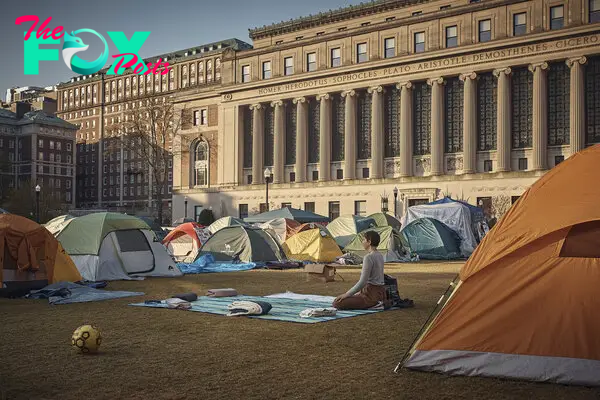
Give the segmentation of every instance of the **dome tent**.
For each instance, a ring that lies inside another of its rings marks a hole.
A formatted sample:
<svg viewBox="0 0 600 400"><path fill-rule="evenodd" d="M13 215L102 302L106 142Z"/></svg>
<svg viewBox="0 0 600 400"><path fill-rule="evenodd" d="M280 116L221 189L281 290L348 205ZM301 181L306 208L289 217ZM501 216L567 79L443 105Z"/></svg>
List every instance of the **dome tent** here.
<svg viewBox="0 0 600 400"><path fill-rule="evenodd" d="M281 244L284 242L294 234L296 229L300 226L300 223L294 220L289 219L285 218L278 218L271 220L264 223L259 223L255 225L262 229L270 229Z"/></svg>
<svg viewBox="0 0 600 400"><path fill-rule="evenodd" d="M167 235L162 242L169 252L175 259L178 262L191 262L195 260L199 250L204 242L206 242L210 236L210 232L199 224L192 222L188 222L178 226Z"/></svg>
<svg viewBox="0 0 600 400"><path fill-rule="evenodd" d="M421 218L413 221L402 229L401 234L411 251L419 256L420 259L439 260L449 260L462 258L460 250L460 237L453 231L449 227L435 219L429 218Z"/></svg>
<svg viewBox="0 0 600 400"><path fill-rule="evenodd" d="M48 284L64 281L75 282L83 279L72 260L55 237L42 226L26 218L11 214L0 214L0 297L16 295L18 291L26 294L31 289L40 289Z"/></svg>
<svg viewBox="0 0 600 400"><path fill-rule="evenodd" d="M351 253L361 257L364 257L368 252L364 250L363 243L366 232L373 231L379 234L380 238L380 242L377 248L378 252L382 253L385 262L392 262L399 261L401 257L405 252L401 237L395 229L390 226L384 226L378 227L369 228L356 235L344 249L344 252Z"/></svg>
<svg viewBox="0 0 600 400"><path fill-rule="evenodd" d="M600 146L596 145L573 155L548 172L528 189L486 236L459 273L460 281L431 322L424 327L423 332L409 352L405 367L461 375L519 379L600 387L600 321L597 317L600 301L597 290L600 283L600 187L597 183L600 166Z"/></svg>
<svg viewBox="0 0 600 400"><path fill-rule="evenodd" d="M268 211L260 214L247 217L243 220L247 223L263 223L276 218L284 218L296 221L300 223L319 222L326 223L330 221L328 217L307 211L293 208L291 207L284 207L280 209Z"/></svg>
<svg viewBox="0 0 600 400"><path fill-rule="evenodd" d="M242 220L234 217L222 217L211 224L208 228L211 234L214 234L221 229L232 226L242 226L246 225Z"/></svg>
<svg viewBox="0 0 600 400"><path fill-rule="evenodd" d="M355 237L359 233L369 228L376 226L376 222L371 218L352 215L345 215L337 218L328 225L327 228L338 244L340 248L345 248Z"/></svg>
<svg viewBox="0 0 600 400"><path fill-rule="evenodd" d="M240 226L233 226L223 228L209 238L202 248L198 256L199 257L206 254L211 254L216 261L231 261L237 258L241 261L246 262L256 262L279 261L285 259L280 246L274 237L266 231L256 227Z"/></svg>
<svg viewBox="0 0 600 400"><path fill-rule="evenodd" d="M368 216L368 218L372 218L375 222L376 226L380 227L384 227L389 226L400 232L401 226L400 221L393 216L386 213L381 212L377 213Z"/></svg>
<svg viewBox="0 0 600 400"><path fill-rule="evenodd" d="M333 238L327 233L317 228L301 232L294 235L288 239L283 243L282 247L288 259L296 261L329 262L334 262L339 257L343 255L339 247Z"/></svg>
<svg viewBox="0 0 600 400"><path fill-rule="evenodd" d="M102 212L91 214L76 218L58 234L57 238L71 257L84 279L89 281L129 279L133 276L181 276L180 272L162 244L156 240L154 234L146 223L135 217L117 213Z"/></svg>

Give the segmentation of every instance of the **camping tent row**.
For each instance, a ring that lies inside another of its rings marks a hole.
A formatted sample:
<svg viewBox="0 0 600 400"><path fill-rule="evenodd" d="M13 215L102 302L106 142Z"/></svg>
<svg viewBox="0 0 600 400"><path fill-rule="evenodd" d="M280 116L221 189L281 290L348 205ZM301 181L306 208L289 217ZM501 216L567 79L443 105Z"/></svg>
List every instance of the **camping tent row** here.
<svg viewBox="0 0 600 400"><path fill-rule="evenodd" d="M403 365L408 368L459 375L510 378L600 387L600 321L597 317L600 301L597 293L600 281L600 186L596 184L600 167L600 144L572 155L569 159L552 169L529 188L485 237L459 273L460 280L448 298L440 302L442 310L423 328L423 333L411 348Z"/></svg>

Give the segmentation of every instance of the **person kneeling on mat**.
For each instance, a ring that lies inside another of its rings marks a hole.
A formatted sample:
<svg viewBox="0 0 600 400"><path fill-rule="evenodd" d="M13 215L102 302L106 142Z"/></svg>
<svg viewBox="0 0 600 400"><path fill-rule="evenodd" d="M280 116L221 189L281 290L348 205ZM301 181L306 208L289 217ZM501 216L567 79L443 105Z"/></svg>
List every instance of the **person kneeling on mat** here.
<svg viewBox="0 0 600 400"><path fill-rule="evenodd" d="M337 297L332 304L335 308L340 310L361 309L368 309L384 301L385 297L384 276L384 259L382 254L377 251L377 247L380 241L380 237L378 233L373 231L369 231L364 234L363 248L369 252L364 256L360 279L353 287L344 294Z"/></svg>

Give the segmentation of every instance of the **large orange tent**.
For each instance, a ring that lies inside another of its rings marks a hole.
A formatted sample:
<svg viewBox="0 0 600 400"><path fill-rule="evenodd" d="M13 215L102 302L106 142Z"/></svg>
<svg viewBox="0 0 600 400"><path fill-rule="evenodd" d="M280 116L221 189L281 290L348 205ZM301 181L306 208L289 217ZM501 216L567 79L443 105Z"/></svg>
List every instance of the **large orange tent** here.
<svg viewBox="0 0 600 400"><path fill-rule="evenodd" d="M62 281L76 282L82 280L80 273L69 256L55 237L42 226L26 218L11 214L0 214L0 294L8 294L14 289L36 289L51 283Z"/></svg>
<svg viewBox="0 0 600 400"><path fill-rule="evenodd" d="M600 283L600 146L596 145L576 154L547 173L522 196L484 239L460 272L460 282L439 313L410 351L410 357L404 365L409 368L459 375L474 375L556 382L566 384L600 385L600 298L598 294Z"/></svg>

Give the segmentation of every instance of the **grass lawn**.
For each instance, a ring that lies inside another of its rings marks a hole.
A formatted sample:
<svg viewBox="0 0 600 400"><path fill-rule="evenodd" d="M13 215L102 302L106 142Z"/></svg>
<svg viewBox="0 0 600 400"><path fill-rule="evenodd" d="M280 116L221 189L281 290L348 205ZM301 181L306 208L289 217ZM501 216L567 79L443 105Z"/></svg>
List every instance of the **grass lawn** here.
<svg viewBox="0 0 600 400"><path fill-rule="evenodd" d="M344 280L331 283L307 282L302 271L253 271L234 273L192 275L177 279L152 279L134 282L111 282L107 289L141 291L147 296L93 303L49 306L46 300L0 300L0 399L280 399L522 399L600 399L600 389L586 388L482 378L454 377L404 370L396 375L393 370L439 298L462 264L420 264L386 267L386 272L398 277L402 297L413 298L417 306L413 309L398 310L316 324L300 324L172 310L132 307L126 304L150 299L161 299L176 293L192 291L203 295L209 288L234 287L242 294L263 295L287 291L335 296L349 288L358 279L359 269L339 269ZM70 345L72 330L85 323L94 323L102 330L103 340L100 354L89 356L75 354Z"/></svg>

